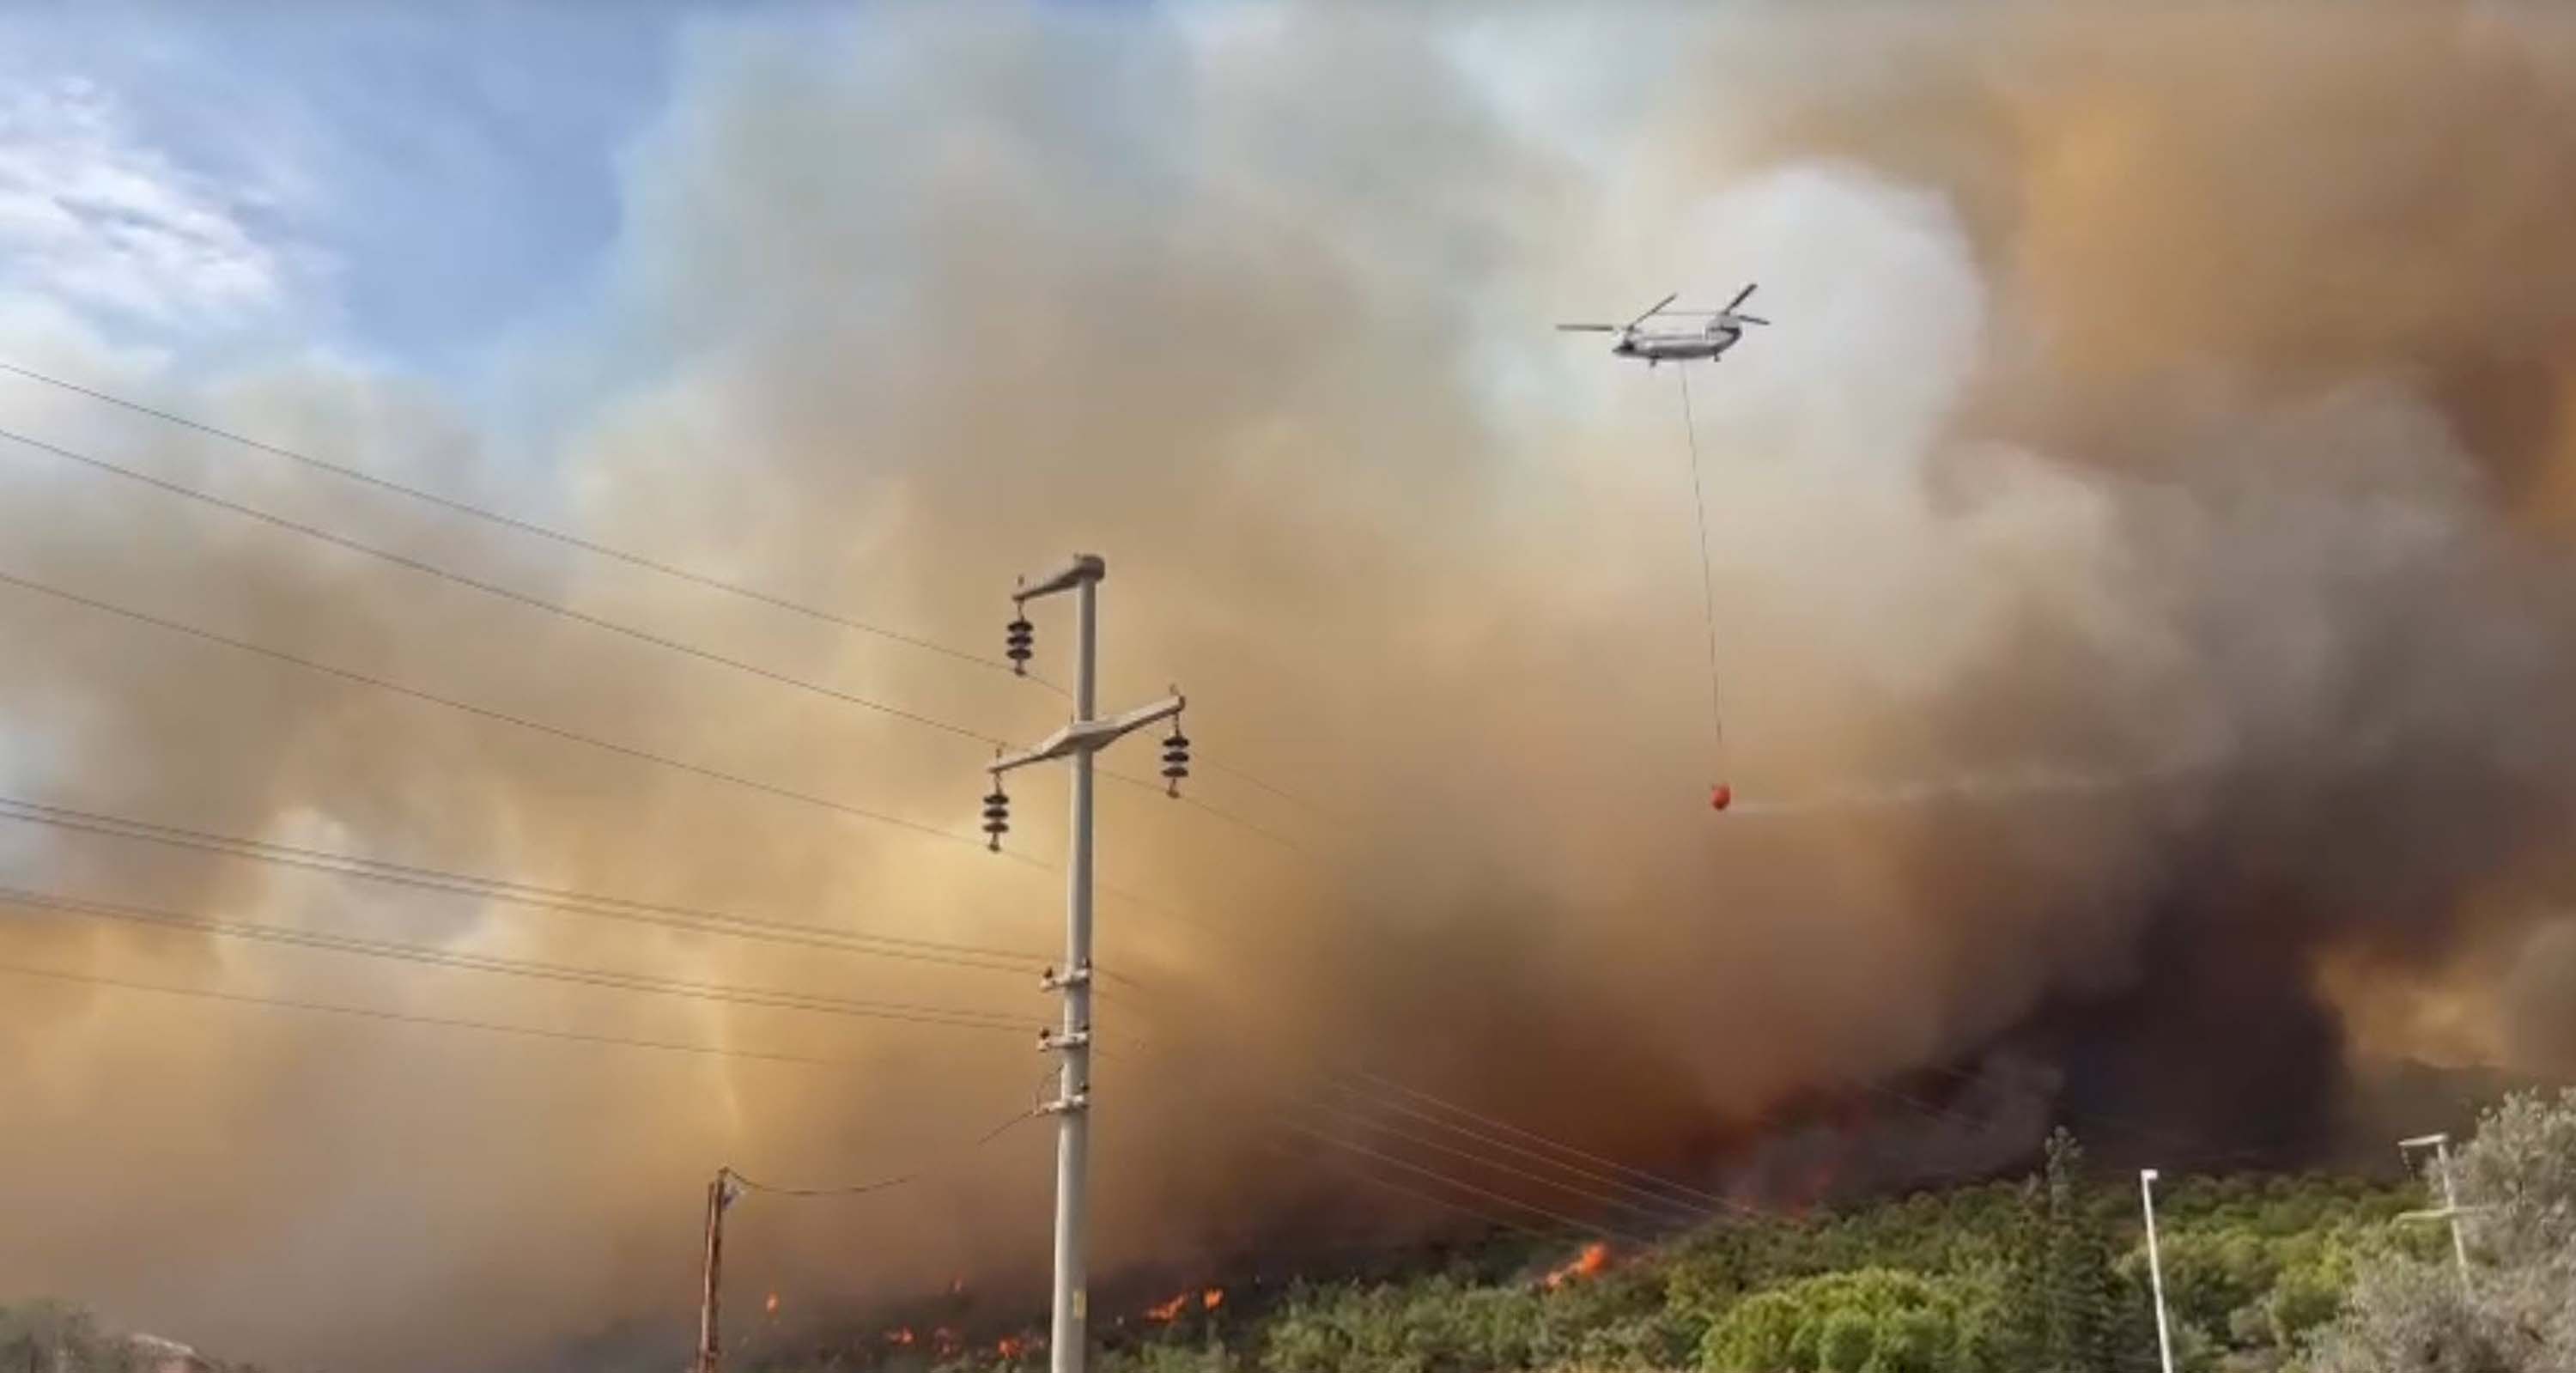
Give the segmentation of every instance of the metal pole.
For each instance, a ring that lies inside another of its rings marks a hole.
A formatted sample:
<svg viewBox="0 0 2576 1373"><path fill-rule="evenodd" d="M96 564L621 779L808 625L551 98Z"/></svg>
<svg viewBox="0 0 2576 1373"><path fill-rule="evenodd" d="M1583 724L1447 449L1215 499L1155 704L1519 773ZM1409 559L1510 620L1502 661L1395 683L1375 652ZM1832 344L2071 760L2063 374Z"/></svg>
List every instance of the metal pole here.
<svg viewBox="0 0 2576 1373"><path fill-rule="evenodd" d="M2434 1150L2443 1204L2440 1210L2408 1213L2400 1219L2439 1219L2447 1221L2451 1229L2456 1266L2464 1298L2471 1295L2471 1277L2466 1254L2461 1209L2458 1203L2448 1149L2448 1138L2446 1132L2400 1140L2398 1146L2402 1155L2413 1149L2429 1147Z"/></svg>
<svg viewBox="0 0 2576 1373"><path fill-rule="evenodd" d="M2457 1201L2446 1137L2437 1141L2435 1146L2437 1165L2443 1189L2443 1204L2448 1216L2458 1273L2464 1295L2469 1292L2470 1278L2461 1221L2461 1212Z"/></svg>
<svg viewBox="0 0 2576 1373"><path fill-rule="evenodd" d="M2161 1271L2152 1192L2152 1184L2159 1176L2158 1170L2148 1169L2140 1172L2142 1202L2144 1211L2161 1367L2164 1373L2174 1373L2167 1312L2161 1278Z"/></svg>
<svg viewBox="0 0 2576 1373"><path fill-rule="evenodd" d="M718 1331L722 1217L725 1204L726 1170L720 1169L717 1177L708 1184L702 1280L701 1328L694 1367L697 1373L718 1373L721 1355Z"/></svg>
<svg viewBox="0 0 2576 1373"><path fill-rule="evenodd" d="M1054 1285L1050 1354L1051 1373L1083 1373L1086 1364L1087 1294L1084 1247L1089 1055L1093 865L1093 750L1084 747L1072 754L1072 768L1066 952L1069 974L1064 989L1054 1256ZM1076 588L1077 661L1073 707L1075 726L1093 722L1096 704L1097 576L1083 577Z"/></svg>

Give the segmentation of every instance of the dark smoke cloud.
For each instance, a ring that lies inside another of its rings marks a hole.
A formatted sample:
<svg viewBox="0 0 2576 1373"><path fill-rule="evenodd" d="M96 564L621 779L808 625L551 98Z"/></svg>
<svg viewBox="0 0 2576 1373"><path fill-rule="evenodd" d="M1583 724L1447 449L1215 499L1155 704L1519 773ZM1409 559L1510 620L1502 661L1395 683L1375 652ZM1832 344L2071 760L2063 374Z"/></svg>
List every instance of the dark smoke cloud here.
<svg viewBox="0 0 2576 1373"><path fill-rule="evenodd" d="M1620 12L1516 21L1331 9L877 16L843 27L773 20L697 31L668 118L630 157L611 302L556 350L600 392L556 403L542 482L435 398L326 359L285 359L197 388L192 409L442 489L554 505L602 539L970 645L998 632L1008 580L1079 546L1109 556L1107 701L1186 686L1203 753L1294 789L1312 811L1211 772L1200 791L1297 850L1113 785L1103 836L1103 959L1142 982L1106 999L1100 1119L1102 1270L1420 1234L1438 1218L1374 1193L1280 1123L1281 1095L1348 1106L1315 1063L1361 1065L1618 1157L1771 1197L1820 1156L1853 1188L2006 1165L2054 1118L2094 1124L2111 1150L2313 1155L2356 1052L2423 1053L2563 1073L2575 652L2567 558L2576 486L2576 266L2558 246L2576 190L2576 38L2561 19L2510 7L2306 11ZM792 1184L904 1171L1026 1103L1039 1066L1023 1041L613 997L10 915L6 958L113 975L859 1059L847 1072L533 1045L14 982L3 1006L13 1212L0 1289L65 1289L218 1350L422 1368L501 1359L691 1301L698 1187L721 1162ZM11 596L9 786L98 809L649 898L1046 951L1054 877ZM979 750L10 454L7 567L453 695L947 826L970 818ZM13 387L12 423L919 711L1033 738L1060 708L998 679L570 558ZM1044 1014L1024 982L659 934L46 836L3 835L27 883L552 960ZM943 1287L1025 1294L1044 1260L1045 1141L1023 1129L884 1199L738 1211L734 1290L779 1293L790 1316ZM1713 500L1729 749L1712 765L1675 390L1542 327L1750 277L1779 324L1692 384ZM37 366L177 386L77 329L24 327L10 344ZM1861 1082L1957 1063L1970 1079L1903 1080L1946 1114L1846 1107ZM1061 782L1022 786L1020 852L1056 851ZM1632 80L1588 81L1560 53L1668 53ZM1704 809L1713 767L1746 799L1725 818Z"/></svg>

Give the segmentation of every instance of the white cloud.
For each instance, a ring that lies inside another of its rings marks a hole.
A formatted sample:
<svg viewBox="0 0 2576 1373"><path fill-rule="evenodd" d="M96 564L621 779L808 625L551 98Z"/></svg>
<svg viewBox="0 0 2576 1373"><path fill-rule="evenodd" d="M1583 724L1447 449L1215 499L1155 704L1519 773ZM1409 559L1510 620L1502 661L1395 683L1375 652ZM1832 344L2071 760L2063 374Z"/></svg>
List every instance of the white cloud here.
<svg viewBox="0 0 2576 1373"><path fill-rule="evenodd" d="M70 77L0 92L0 292L58 301L75 313L108 322L183 329L238 327L266 322L287 310L299 264L295 246L266 240L254 227L257 199L192 172L160 150L137 139L116 98L93 83Z"/></svg>

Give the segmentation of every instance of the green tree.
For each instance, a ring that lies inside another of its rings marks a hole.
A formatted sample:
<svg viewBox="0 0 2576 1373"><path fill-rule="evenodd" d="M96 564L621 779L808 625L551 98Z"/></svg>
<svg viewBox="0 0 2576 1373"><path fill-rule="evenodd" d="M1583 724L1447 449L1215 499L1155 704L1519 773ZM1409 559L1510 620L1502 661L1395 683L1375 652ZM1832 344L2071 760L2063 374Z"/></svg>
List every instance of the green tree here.
<svg viewBox="0 0 2576 1373"><path fill-rule="evenodd" d="M2312 1345L2313 1373L2563 1373L2576 1366L2576 1088L2553 1099L2520 1093L2486 1114L2457 1162L2461 1202L2471 1210L2474 1261L2464 1278L2450 1261L2393 1251L2365 1262L2343 1315L2319 1331Z"/></svg>
<svg viewBox="0 0 2576 1373"><path fill-rule="evenodd" d="M86 1309L56 1300L38 1300L14 1306L0 1306L0 1370L40 1369L45 1373L133 1373L142 1363L129 1343L102 1330Z"/></svg>
<svg viewBox="0 0 2576 1373"><path fill-rule="evenodd" d="M2009 1363L2036 1373L2115 1373L2129 1322L2125 1318L2127 1287L2115 1270L2109 1227L2099 1208L2089 1205L2083 1189L2083 1150L2071 1133L2059 1128L2046 1142L2042 1174L2024 1194L2024 1212L2009 1260L2002 1346Z"/></svg>

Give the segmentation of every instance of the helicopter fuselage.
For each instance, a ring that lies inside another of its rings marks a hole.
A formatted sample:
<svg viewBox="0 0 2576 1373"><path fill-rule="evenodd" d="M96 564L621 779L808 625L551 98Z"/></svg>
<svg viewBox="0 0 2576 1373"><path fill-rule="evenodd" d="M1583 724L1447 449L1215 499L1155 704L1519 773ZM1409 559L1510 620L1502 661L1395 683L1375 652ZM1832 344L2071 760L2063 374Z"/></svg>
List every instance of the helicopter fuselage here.
<svg viewBox="0 0 2576 1373"><path fill-rule="evenodd" d="M1633 333L1623 336L1611 349L1615 356L1640 358L1652 365L1664 361L1715 360L1740 339L1743 329L1729 325L1718 325L1703 331L1646 333Z"/></svg>

